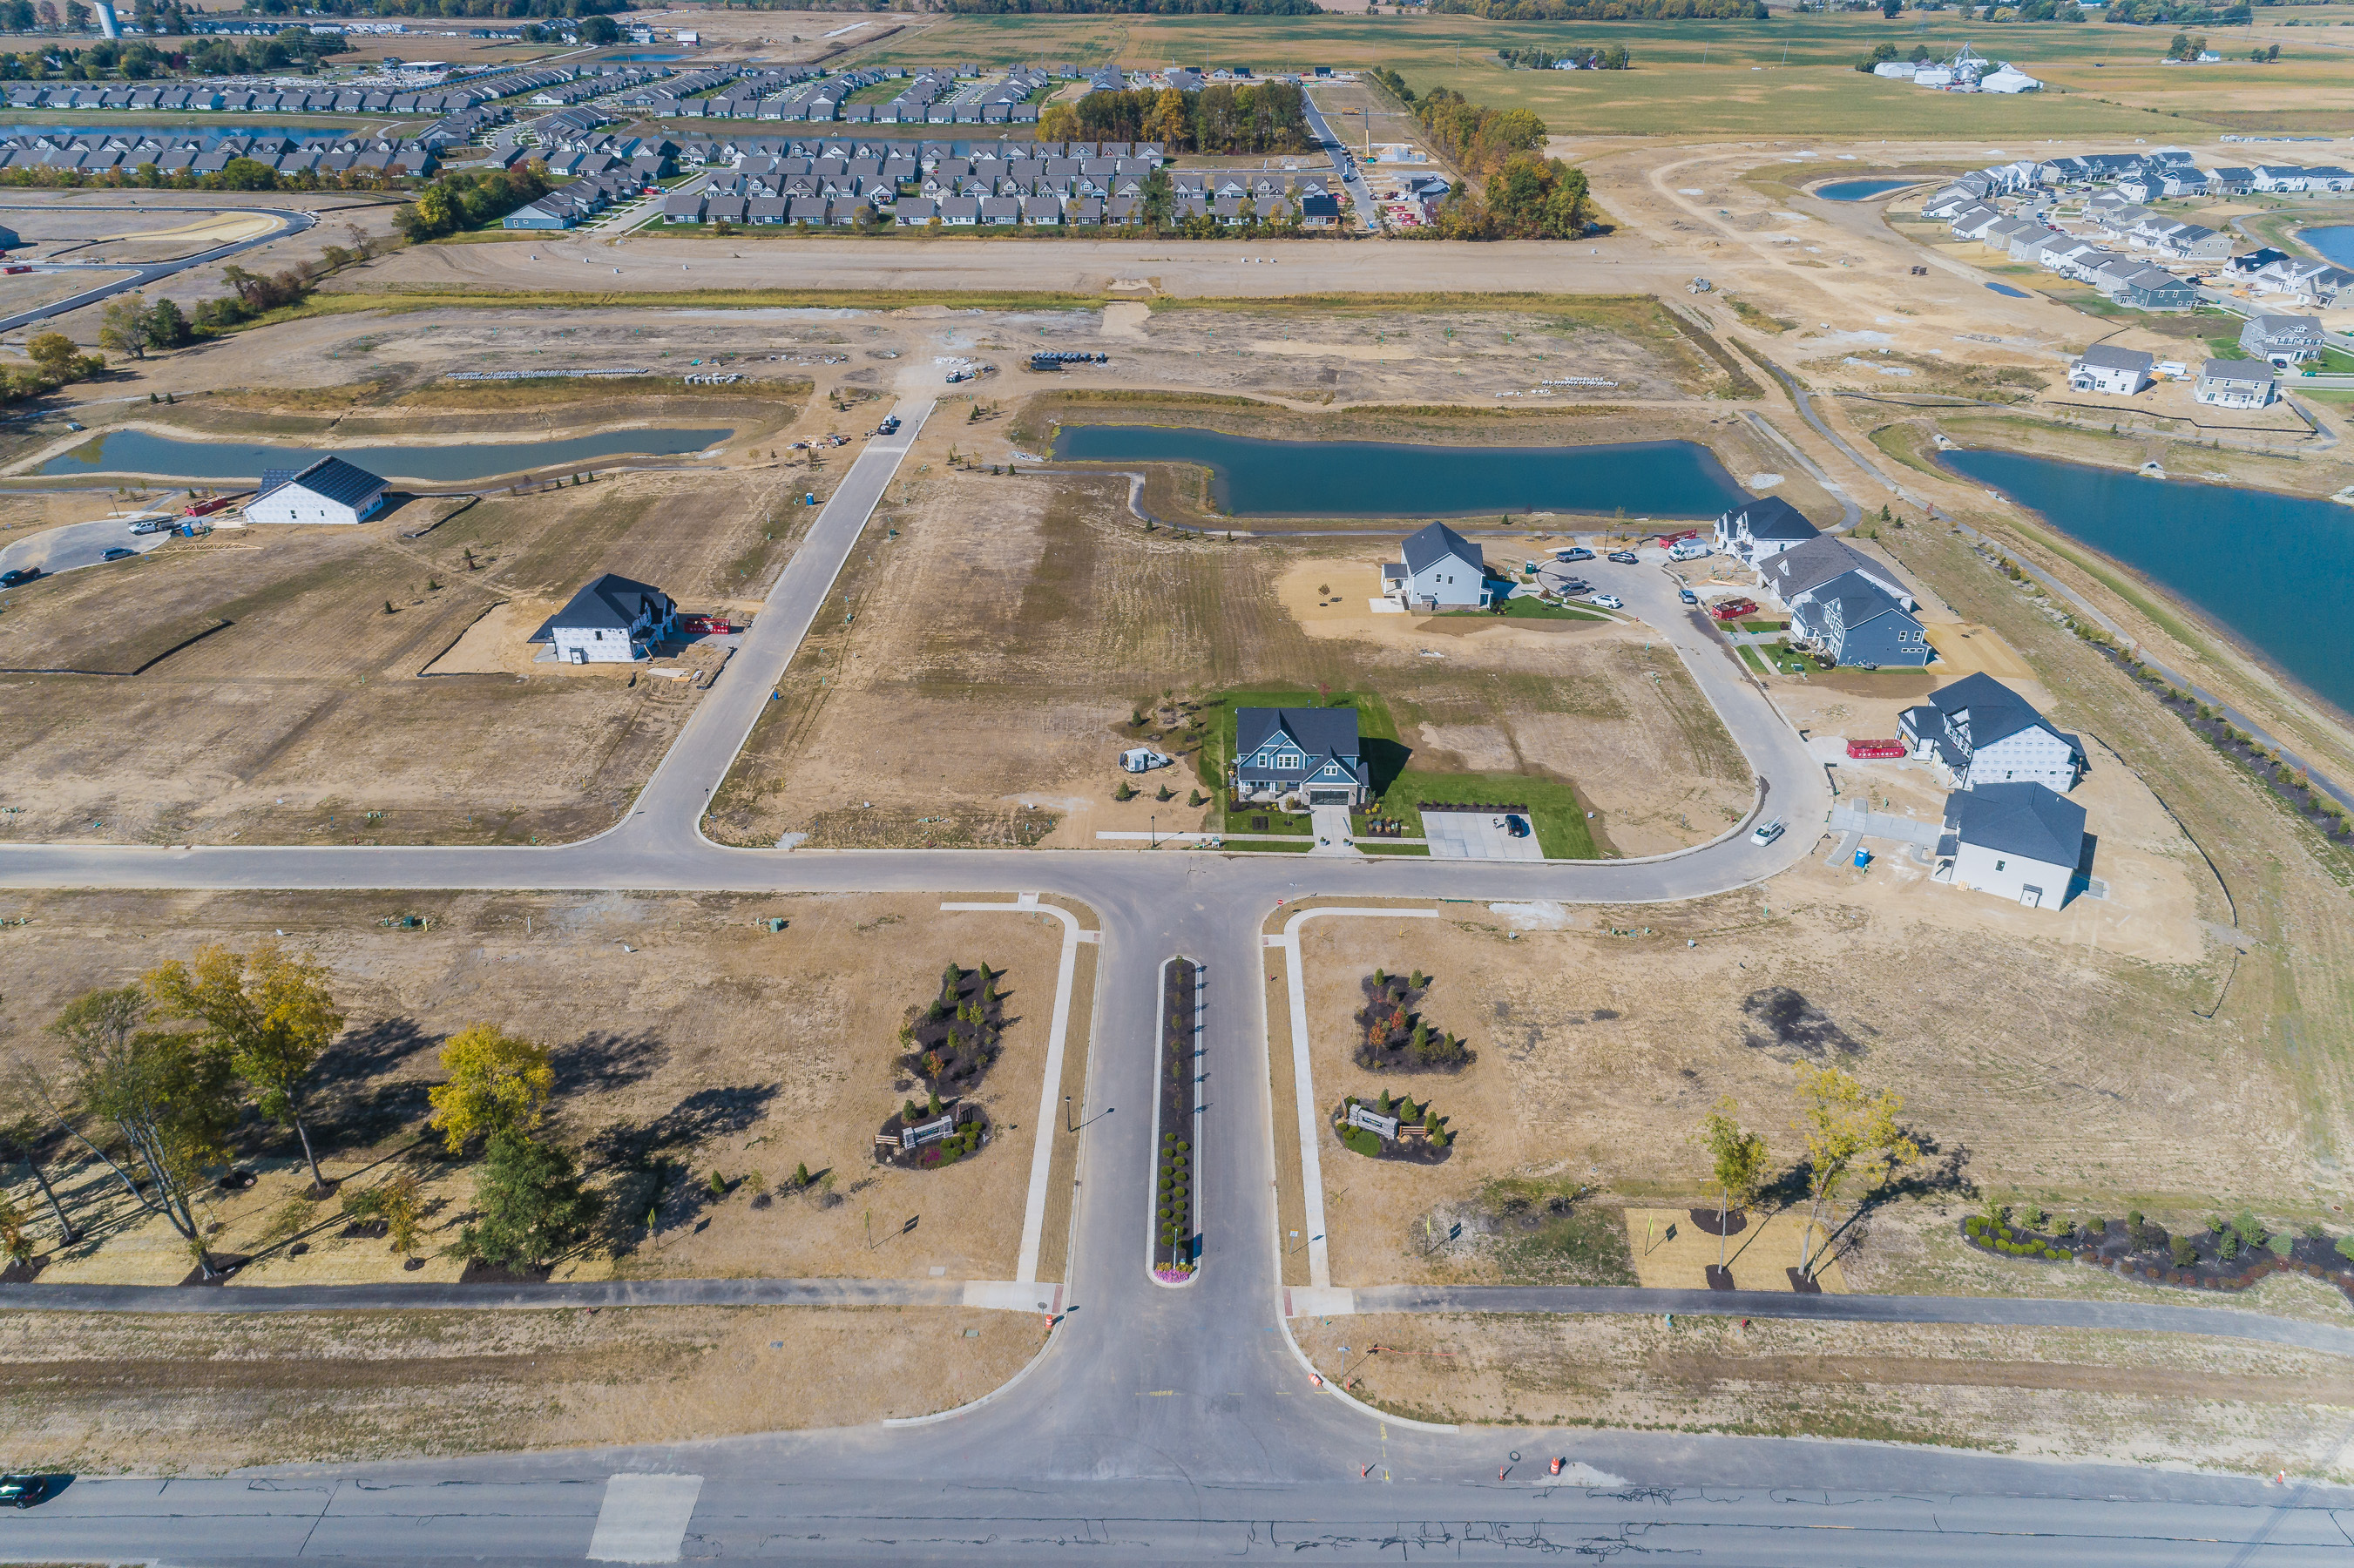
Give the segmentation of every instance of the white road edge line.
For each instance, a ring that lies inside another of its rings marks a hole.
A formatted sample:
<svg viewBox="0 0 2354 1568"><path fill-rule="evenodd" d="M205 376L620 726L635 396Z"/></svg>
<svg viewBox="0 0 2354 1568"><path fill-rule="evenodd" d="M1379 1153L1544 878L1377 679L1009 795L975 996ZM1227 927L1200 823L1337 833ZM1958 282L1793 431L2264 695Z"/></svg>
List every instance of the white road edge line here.
<svg viewBox="0 0 2354 1568"><path fill-rule="evenodd" d="M1269 947L1280 947L1286 953L1306 1229L1309 1234L1310 1284L1319 1289L1331 1286L1321 1184L1318 1105L1312 1082L1302 959L1299 940L1299 928L1309 919L1325 916L1418 918L1438 918L1438 910L1327 906L1300 911L1287 920L1283 936L1267 939Z"/></svg>
<svg viewBox="0 0 2354 1568"><path fill-rule="evenodd" d="M1055 1099L1063 1074L1068 1024L1075 987L1076 962L1081 938L1077 916L1060 906L1042 904L1034 892L1011 904L942 903L943 912L1013 912L1051 914L1063 922L1064 937L1025 1205L1015 1284L1031 1284L1036 1281L1046 1207Z"/></svg>
<svg viewBox="0 0 2354 1568"><path fill-rule="evenodd" d="M675 1563L681 1559L683 1544L704 1480L700 1475L624 1473L610 1475L598 1519L586 1554L588 1561L637 1563Z"/></svg>

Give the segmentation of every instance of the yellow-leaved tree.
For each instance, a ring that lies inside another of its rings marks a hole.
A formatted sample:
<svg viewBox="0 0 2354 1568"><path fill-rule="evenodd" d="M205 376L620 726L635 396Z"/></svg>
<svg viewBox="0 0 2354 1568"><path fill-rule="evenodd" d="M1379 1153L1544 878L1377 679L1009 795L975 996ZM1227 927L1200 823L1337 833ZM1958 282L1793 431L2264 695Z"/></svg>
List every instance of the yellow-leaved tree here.
<svg viewBox="0 0 2354 1568"><path fill-rule="evenodd" d="M1802 1064L1797 1068L1798 1128L1805 1141L1808 1164L1809 1219L1802 1248L1801 1275L1811 1275L1815 1234L1843 1185L1852 1177L1861 1177L1871 1191L1895 1171L1917 1162L1921 1150L1898 1122L1903 1101L1892 1090L1871 1095L1855 1079L1835 1067L1811 1068Z"/></svg>
<svg viewBox="0 0 2354 1568"><path fill-rule="evenodd" d="M455 1155L472 1139L510 1130L527 1135L538 1126L553 1087L554 1074L547 1047L490 1025L478 1023L451 1037L441 1049L440 1061L449 1079L429 1090L432 1126L442 1134L447 1150Z"/></svg>

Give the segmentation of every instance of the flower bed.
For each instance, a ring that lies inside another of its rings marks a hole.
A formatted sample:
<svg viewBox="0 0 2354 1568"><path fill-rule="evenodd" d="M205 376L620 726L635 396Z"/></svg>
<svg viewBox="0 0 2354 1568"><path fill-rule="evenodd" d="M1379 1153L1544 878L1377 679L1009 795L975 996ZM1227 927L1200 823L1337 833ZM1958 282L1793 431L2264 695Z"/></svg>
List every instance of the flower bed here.
<svg viewBox="0 0 2354 1568"><path fill-rule="evenodd" d="M1394 1098L1385 1091L1375 1100L1365 1100L1354 1096L1346 1097L1334 1111L1331 1123L1337 1139L1352 1151L1368 1158L1426 1165L1440 1165L1451 1157L1458 1133L1446 1127L1447 1118L1435 1114L1428 1100L1418 1105L1406 1096ZM1375 1130L1350 1124L1350 1111L1362 1105L1379 1116L1397 1119L1399 1137L1387 1139Z"/></svg>
<svg viewBox="0 0 2354 1568"><path fill-rule="evenodd" d="M1199 1170L1201 1119L1194 1115L1197 1066L1199 968L1193 961L1178 958L1166 967L1162 996L1159 1083L1156 1119L1158 1137L1150 1195L1155 1216L1153 1262L1154 1277L1173 1283L1188 1279L1199 1257L1198 1194L1194 1173Z"/></svg>
<svg viewBox="0 0 2354 1568"><path fill-rule="evenodd" d="M1476 1062L1476 1054L1461 1038L1430 1028L1413 1009L1426 995L1431 980L1417 971L1409 980L1377 970L1361 983L1367 1001L1354 1018L1362 1034L1352 1060L1369 1072L1457 1073Z"/></svg>
<svg viewBox="0 0 2354 1568"><path fill-rule="evenodd" d="M888 1118L878 1132L875 1151L876 1163L906 1170L934 1170L970 1157L992 1141L992 1133L985 1110L969 1101L942 1106L938 1113L910 1102ZM943 1117L952 1118L952 1129L946 1136L909 1148L900 1146L900 1138L907 1127L934 1124Z"/></svg>
<svg viewBox="0 0 2354 1568"><path fill-rule="evenodd" d="M942 972L939 991L930 1003L909 1007L898 1039L907 1051L896 1064L928 1088L928 1103L908 1099L876 1131L875 1162L910 1170L933 1170L975 1154L991 1139L987 1114L968 1099L1001 1054L1006 1025L1005 995L999 988L1003 974L983 963L972 969L950 962ZM928 1134L915 1148L905 1147L900 1139L907 1128L932 1127L946 1117L951 1123L944 1134Z"/></svg>
<svg viewBox="0 0 2354 1568"><path fill-rule="evenodd" d="M2080 1263L2145 1281L2180 1288L2232 1291L2247 1288L2269 1275L2291 1271L2327 1280L2354 1301L2354 1258L2346 1250L2354 1238L2336 1240L2311 1231L2296 1238L2267 1233L2244 1212L2234 1221L2217 1220L2198 1230L2177 1234L2135 1213L2124 1221L2095 1219L2070 1226L2043 1223L2043 1216L2030 1213L2034 1224L2015 1223L2005 1210L1965 1218L1961 1227L1965 1241L1978 1250L2029 1261Z"/></svg>

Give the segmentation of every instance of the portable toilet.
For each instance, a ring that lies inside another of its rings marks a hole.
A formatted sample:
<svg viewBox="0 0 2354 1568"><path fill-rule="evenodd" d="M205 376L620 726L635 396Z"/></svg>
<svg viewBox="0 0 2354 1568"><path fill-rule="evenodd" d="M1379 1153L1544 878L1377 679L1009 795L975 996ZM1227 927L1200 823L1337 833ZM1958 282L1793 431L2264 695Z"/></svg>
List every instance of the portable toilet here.
<svg viewBox="0 0 2354 1568"><path fill-rule="evenodd" d="M1872 859L1872 852L1859 846L1853 855L1853 864L1858 869L1867 869Z"/></svg>

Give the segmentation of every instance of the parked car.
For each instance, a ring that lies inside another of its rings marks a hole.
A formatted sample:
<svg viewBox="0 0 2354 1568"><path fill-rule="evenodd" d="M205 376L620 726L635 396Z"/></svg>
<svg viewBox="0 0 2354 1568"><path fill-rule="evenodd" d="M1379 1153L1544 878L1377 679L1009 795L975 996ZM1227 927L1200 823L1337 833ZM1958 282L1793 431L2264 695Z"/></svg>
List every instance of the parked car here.
<svg viewBox="0 0 2354 1568"><path fill-rule="evenodd" d="M1624 609L1624 601L1617 596L1605 593L1594 595L1591 602L1598 606L1612 609Z"/></svg>
<svg viewBox="0 0 2354 1568"><path fill-rule="evenodd" d="M170 521L162 519L141 519L129 524L130 532L135 535L146 535L168 531L173 525Z"/></svg>
<svg viewBox="0 0 2354 1568"><path fill-rule="evenodd" d="M12 1506L20 1509L28 1508L47 1499L55 1491L55 1483L50 1477L40 1475L8 1474L0 1476L0 1505Z"/></svg>
<svg viewBox="0 0 2354 1568"><path fill-rule="evenodd" d="M1558 591L1565 595L1574 596L1585 595L1592 591L1591 585L1582 578L1572 577L1562 584Z"/></svg>
<svg viewBox="0 0 2354 1568"><path fill-rule="evenodd" d="M1567 563L1588 561L1596 558L1595 551L1580 546L1555 548L1553 553L1557 560Z"/></svg>
<svg viewBox="0 0 2354 1568"><path fill-rule="evenodd" d="M43 575L38 567L8 569L0 573L0 588L13 587L34 580Z"/></svg>
<svg viewBox="0 0 2354 1568"><path fill-rule="evenodd" d="M102 561L112 561L134 557L140 553L136 550L124 546L115 546L108 549L103 553Z"/></svg>
<svg viewBox="0 0 2354 1568"><path fill-rule="evenodd" d="M1752 832L1751 839L1753 843L1760 846L1770 845L1781 837L1785 831L1785 823L1779 819L1775 819L1762 824Z"/></svg>
<svg viewBox="0 0 2354 1568"><path fill-rule="evenodd" d="M1530 827L1526 821L1518 815L1507 815L1503 820L1505 830L1510 836L1516 838L1529 836Z"/></svg>
<svg viewBox="0 0 2354 1568"><path fill-rule="evenodd" d="M1638 556L1632 551L1622 550L1610 553L1607 558L1614 563L1628 565L1639 565Z"/></svg>
<svg viewBox="0 0 2354 1568"><path fill-rule="evenodd" d="M1754 601L1744 598L1716 601L1708 607L1708 613L1718 621L1732 621L1755 613L1759 608Z"/></svg>
<svg viewBox="0 0 2354 1568"><path fill-rule="evenodd" d="M1686 604L1695 604L1699 602L1696 593L1688 587L1682 587L1678 589L1680 600Z"/></svg>

